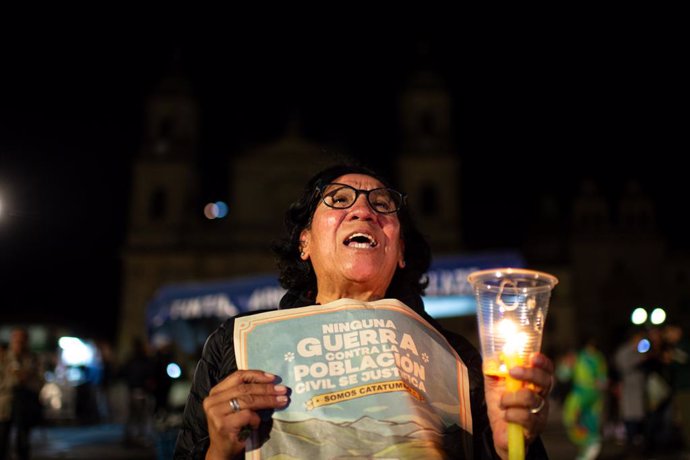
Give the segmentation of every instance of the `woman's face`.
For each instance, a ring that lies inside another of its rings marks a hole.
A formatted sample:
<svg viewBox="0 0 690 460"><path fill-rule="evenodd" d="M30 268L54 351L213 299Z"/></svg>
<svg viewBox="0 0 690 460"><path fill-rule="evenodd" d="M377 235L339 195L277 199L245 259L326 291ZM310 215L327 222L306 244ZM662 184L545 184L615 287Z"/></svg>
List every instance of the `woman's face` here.
<svg viewBox="0 0 690 460"><path fill-rule="evenodd" d="M333 209L320 202L315 210L310 228L303 230L301 235L303 260L310 259L316 275L319 293L325 290L336 291L343 287L359 286L365 291L376 291L382 296L385 292L392 278L396 268L404 259L404 250L397 213L381 214L374 211L370 206L365 195L360 194L353 205L346 209ZM356 189L367 190L384 187L382 183L370 176L359 174L347 174L337 178L333 182L349 185Z"/></svg>

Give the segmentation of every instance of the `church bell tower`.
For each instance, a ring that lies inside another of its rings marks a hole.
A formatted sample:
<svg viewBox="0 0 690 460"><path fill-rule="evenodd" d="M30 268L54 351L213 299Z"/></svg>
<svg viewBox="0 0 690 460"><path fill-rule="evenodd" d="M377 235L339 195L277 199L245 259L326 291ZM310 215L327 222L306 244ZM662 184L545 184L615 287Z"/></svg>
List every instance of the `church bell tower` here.
<svg viewBox="0 0 690 460"><path fill-rule="evenodd" d="M123 253L123 281L118 343L118 351L124 355L134 339L146 337L145 309L155 291L164 283L174 280L189 279L194 272L195 263L188 243L194 240L193 228L198 218L194 208L196 202L198 179L197 163L199 108L188 81L177 74L163 79L147 101L142 147L133 164L130 198L130 211L127 241Z"/></svg>
<svg viewBox="0 0 690 460"><path fill-rule="evenodd" d="M451 127L451 108L450 97L441 80L430 71L420 71L414 75L401 96L401 118L403 141L403 149L399 165L399 177L402 190L409 194L411 210L421 230L429 238L433 252L439 254L457 252L460 246L460 193L459 180L460 166L457 154L452 152Z"/></svg>
<svg viewBox="0 0 690 460"><path fill-rule="evenodd" d="M196 156L198 147L199 115L198 106L187 80L178 76L172 76L163 80L148 101L145 127L145 137L139 157L135 162L133 176L129 239L129 246L169 246L178 244L192 217L194 201L197 193L198 179Z"/></svg>

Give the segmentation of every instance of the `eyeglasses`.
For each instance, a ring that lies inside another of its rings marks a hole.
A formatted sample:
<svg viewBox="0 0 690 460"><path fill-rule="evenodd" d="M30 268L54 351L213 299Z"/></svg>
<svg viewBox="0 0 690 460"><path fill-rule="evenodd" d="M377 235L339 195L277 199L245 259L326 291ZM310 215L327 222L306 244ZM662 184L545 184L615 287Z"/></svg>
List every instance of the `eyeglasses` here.
<svg viewBox="0 0 690 460"><path fill-rule="evenodd" d="M371 208L375 211L382 214L388 214L398 212L406 202L406 195L390 188L378 188L370 190L366 190L356 189L348 185L336 183L331 183L317 190L321 193L321 198L324 204L335 209L346 209L353 206L360 194L364 194Z"/></svg>

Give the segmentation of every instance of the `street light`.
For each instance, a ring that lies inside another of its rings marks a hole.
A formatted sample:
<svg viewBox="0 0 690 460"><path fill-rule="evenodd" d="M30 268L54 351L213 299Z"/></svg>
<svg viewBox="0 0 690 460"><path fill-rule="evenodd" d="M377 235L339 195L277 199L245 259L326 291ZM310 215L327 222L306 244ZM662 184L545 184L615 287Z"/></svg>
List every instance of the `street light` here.
<svg viewBox="0 0 690 460"><path fill-rule="evenodd" d="M640 325L645 323L648 317L647 311L643 308L642 307L638 307L632 312L631 317L631 322L636 325Z"/></svg>
<svg viewBox="0 0 690 460"><path fill-rule="evenodd" d="M667 315L663 308L655 308L649 315L643 307L639 307L634 309L631 315L631 322L636 325L643 325L649 320L652 324L656 326L660 325L666 321Z"/></svg>
<svg viewBox="0 0 690 460"><path fill-rule="evenodd" d="M666 313L664 309L660 308L656 308L652 311L651 316L651 320L652 324L657 325L659 325L663 323L666 319Z"/></svg>
<svg viewBox="0 0 690 460"><path fill-rule="evenodd" d="M638 353L646 353L650 350L651 346L651 344L649 340L645 338L643 338L638 342L637 349Z"/></svg>

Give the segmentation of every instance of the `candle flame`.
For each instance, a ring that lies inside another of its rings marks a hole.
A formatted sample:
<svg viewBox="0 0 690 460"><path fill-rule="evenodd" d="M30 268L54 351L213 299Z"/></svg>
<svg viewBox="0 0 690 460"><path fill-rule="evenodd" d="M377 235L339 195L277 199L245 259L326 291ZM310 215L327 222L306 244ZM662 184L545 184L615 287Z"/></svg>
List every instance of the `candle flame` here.
<svg viewBox="0 0 690 460"><path fill-rule="evenodd" d="M528 335L524 332L518 332L518 328L514 322L508 319L503 319L497 326L498 331L504 340L503 352L508 355L520 355L523 351L529 339Z"/></svg>
<svg viewBox="0 0 690 460"><path fill-rule="evenodd" d="M509 319L503 319L498 323L497 327L498 331L501 335L506 340L517 333L517 328L513 321Z"/></svg>

